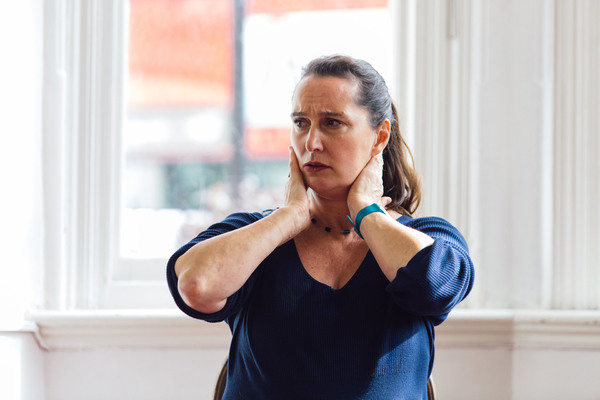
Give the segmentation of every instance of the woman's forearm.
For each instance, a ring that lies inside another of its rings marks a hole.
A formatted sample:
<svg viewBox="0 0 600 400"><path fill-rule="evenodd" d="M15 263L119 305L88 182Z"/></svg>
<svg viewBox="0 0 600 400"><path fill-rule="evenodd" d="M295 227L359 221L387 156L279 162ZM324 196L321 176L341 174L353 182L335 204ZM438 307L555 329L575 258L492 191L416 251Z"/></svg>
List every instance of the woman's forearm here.
<svg viewBox="0 0 600 400"><path fill-rule="evenodd" d="M278 246L292 238L304 228L291 208L284 207L256 222L236 230L202 241L191 248L176 261L175 270L178 277L178 289L185 302L191 307L203 313L211 313L216 312L223 308L228 298L242 287L260 263Z"/></svg>
<svg viewBox="0 0 600 400"><path fill-rule="evenodd" d="M364 217L360 226L360 230L363 237L378 263L383 272L390 281L394 279L399 268L406 266L411 259L421 250L433 244L434 240L426 234L412 228L403 225L399 223L387 214L379 213L373 213Z"/></svg>

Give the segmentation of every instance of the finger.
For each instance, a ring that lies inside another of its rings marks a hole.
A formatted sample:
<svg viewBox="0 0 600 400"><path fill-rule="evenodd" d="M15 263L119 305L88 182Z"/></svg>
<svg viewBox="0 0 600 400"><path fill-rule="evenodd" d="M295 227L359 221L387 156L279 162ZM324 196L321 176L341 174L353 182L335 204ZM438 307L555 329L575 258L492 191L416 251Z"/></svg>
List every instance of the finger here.
<svg viewBox="0 0 600 400"><path fill-rule="evenodd" d="M305 187L307 186L304 175L303 174L297 157L293 149L290 145L289 149L290 155L290 178L298 181L302 182Z"/></svg>
<svg viewBox="0 0 600 400"><path fill-rule="evenodd" d="M292 146L288 146L289 154L289 160L290 174L287 176L289 177L293 175L296 175L297 172L299 172L299 166L297 158Z"/></svg>
<svg viewBox="0 0 600 400"><path fill-rule="evenodd" d="M367 166L371 166L378 169L382 169L383 167L384 160L383 159L382 153L379 153L375 155L371 157L371 158L367 164Z"/></svg>
<svg viewBox="0 0 600 400"><path fill-rule="evenodd" d="M381 152L377 154L375 158L376 158L377 163L381 166L383 166L384 162L383 153Z"/></svg>
<svg viewBox="0 0 600 400"><path fill-rule="evenodd" d="M383 196L381 199L382 206L385 208L386 207L392 202L392 198L387 196Z"/></svg>

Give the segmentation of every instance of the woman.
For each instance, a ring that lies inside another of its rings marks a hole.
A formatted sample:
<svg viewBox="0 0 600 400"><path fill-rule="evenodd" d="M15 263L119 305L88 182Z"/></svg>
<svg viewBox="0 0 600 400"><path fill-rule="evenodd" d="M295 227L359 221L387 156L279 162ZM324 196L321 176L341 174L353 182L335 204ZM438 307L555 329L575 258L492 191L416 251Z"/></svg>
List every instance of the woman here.
<svg viewBox="0 0 600 400"><path fill-rule="evenodd" d="M190 316L212 322L226 320L232 332L225 399L425 399L427 382L433 365L434 329L471 290L474 271L463 236L447 222L438 218L412 218L420 197L419 180L407 159L409 151L399 131L397 114L383 79L368 63L348 57L332 56L316 59L306 67L294 93L291 117L293 123L289 162L290 171L285 205L271 212L234 214L214 225L176 252L169 261L167 274L170 288L177 305Z"/></svg>

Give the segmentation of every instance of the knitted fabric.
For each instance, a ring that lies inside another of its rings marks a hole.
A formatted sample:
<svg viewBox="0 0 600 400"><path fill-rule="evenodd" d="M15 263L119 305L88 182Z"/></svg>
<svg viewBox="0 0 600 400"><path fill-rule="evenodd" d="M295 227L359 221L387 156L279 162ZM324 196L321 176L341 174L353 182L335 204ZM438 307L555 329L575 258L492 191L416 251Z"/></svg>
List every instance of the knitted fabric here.
<svg viewBox="0 0 600 400"><path fill-rule="evenodd" d="M178 293L174 265L177 258L195 244L208 238L245 226L263 218L262 213L237 213L212 226L176 252L168 262L167 277L172 295L179 308L190 316L211 322L226 321L232 332L225 399L426 399L426 385L433 366L434 354L434 326L442 322L454 306L468 294L473 284L474 270L464 238L452 225L440 218L398 218L399 222L430 235L434 240L434 244L420 251L404 267L399 269L394 280L389 282L369 251L354 275L339 291L315 280L304 269L292 240L275 249L258 267L243 287L229 298L225 307L215 314L203 314L187 306Z"/></svg>

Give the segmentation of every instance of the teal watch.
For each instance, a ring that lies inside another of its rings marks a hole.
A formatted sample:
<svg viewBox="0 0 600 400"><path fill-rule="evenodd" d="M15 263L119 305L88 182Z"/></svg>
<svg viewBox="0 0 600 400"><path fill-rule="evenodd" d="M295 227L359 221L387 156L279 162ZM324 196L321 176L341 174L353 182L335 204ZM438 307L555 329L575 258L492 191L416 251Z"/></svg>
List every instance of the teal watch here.
<svg viewBox="0 0 600 400"><path fill-rule="evenodd" d="M357 221L353 222L350 216L347 216L353 226L355 231L360 238L364 239L360 232L360 226L363 218L369 214L376 212L380 212L386 214L385 210L377 203L374 203L365 207L358 212L356 216L356 220Z"/></svg>

